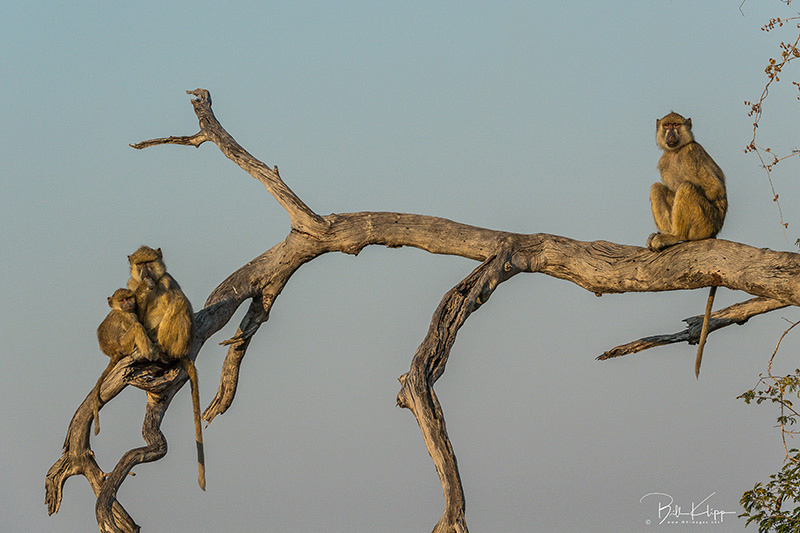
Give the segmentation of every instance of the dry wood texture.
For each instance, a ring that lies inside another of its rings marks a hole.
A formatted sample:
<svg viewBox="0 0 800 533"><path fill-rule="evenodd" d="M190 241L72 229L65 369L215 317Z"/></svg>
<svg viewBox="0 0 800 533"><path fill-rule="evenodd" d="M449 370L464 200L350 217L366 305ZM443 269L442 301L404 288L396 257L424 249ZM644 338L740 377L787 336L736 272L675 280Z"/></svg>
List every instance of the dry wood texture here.
<svg viewBox="0 0 800 533"><path fill-rule="evenodd" d="M303 203L281 179L277 167L271 168L249 154L223 128L212 112L210 92L200 89L190 92L201 131L191 136L154 139L131 146L138 149L163 144L198 146L206 141L216 144L223 154L264 185L289 215L292 228L287 238L237 270L212 291L202 310L195 314L195 337L190 357L194 361L206 340L227 324L240 305L250 299L249 308L234 337L224 343L228 345L218 392L202 416L208 422L226 411L234 401L241 364L250 341L269 316L271 307L294 272L307 262L330 251L357 255L366 245L411 246L437 254L459 255L480 262L477 268L445 294L434 313L428 332L413 358L409 372L401 376L397 405L409 409L415 416L442 483L446 507L433 532L466 532L465 501L455 455L446 431L444 416L433 387L443 372L460 326L488 299L500 283L521 272L536 272L567 280L597 294L690 289L721 285L756 297L714 313L709 327L712 331L785 306L800 304L800 255L768 250L722 240L706 240L680 244L656 254L638 246L626 246L603 241L585 242L548 234L517 234L475 227L436 217L388 212L365 212L320 216ZM159 426L172 398L188 378L182 371L153 364L141 365L124 358L105 381L100 395L106 403L129 384L147 391L148 399L143 431L146 446L125 453L112 472L105 476L96 463L89 442L92 407L89 397L80 405L70 424L62 456L51 468L46 477L46 503L51 514L58 510L64 483L71 475L84 475L97 495L96 516L102 532L134 532L140 529L117 501L117 490L135 465L160 459L168 450ZM691 317L684 332L645 338L611 349L597 359L607 359L674 342L698 342L702 317Z"/></svg>

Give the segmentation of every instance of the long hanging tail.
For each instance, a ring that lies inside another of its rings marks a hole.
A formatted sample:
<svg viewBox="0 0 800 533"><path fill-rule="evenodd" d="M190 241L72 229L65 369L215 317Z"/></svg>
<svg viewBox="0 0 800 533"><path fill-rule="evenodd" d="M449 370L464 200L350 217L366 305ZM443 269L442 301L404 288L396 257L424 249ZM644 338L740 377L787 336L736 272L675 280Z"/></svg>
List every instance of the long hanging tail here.
<svg viewBox="0 0 800 533"><path fill-rule="evenodd" d="M716 286L711 286L704 315L700 338L698 343L698 347L695 364L695 370L696 378L699 379L699 376L703 353L704 347L708 333L709 324L711 311L713 304L717 288Z"/></svg>
<svg viewBox="0 0 800 533"><path fill-rule="evenodd" d="M100 430L99 409L101 404L100 391L100 387L102 383L103 376L101 375L97 382L93 391L94 400L93 409L94 430L94 434L97 435L99 434Z"/></svg>
<svg viewBox="0 0 800 533"><path fill-rule="evenodd" d="M198 480L200 488L205 491L206 490L205 469L204 449L202 433L202 425L199 398L198 380L196 368L193 362L187 358L182 359L184 368L189 376L191 387L191 392L195 427L198 468Z"/></svg>
<svg viewBox="0 0 800 533"><path fill-rule="evenodd" d="M100 389L103 382L115 365L116 361L112 358L107 366L101 374L97 381L94 389L93 390L94 401L93 408L94 430L94 434L98 435L100 431L99 409L102 404L100 396Z"/></svg>

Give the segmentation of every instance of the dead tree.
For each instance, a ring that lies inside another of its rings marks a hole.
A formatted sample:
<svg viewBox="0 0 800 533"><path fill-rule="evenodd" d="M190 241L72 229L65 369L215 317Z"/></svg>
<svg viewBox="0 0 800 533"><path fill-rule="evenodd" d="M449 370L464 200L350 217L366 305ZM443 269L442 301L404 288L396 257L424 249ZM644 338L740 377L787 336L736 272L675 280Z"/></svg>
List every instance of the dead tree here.
<svg viewBox="0 0 800 533"><path fill-rule="evenodd" d="M217 394L202 416L208 423L230 407L235 396L241 364L249 344L293 273L306 263L330 251L357 255L365 246L414 247L436 254L457 255L475 260L479 265L445 294L434 313L427 334L414 355L409 371L401 376L397 404L414 414L440 479L445 499L444 511L433 533L466 532L465 499L456 460L433 384L442 376L459 328L488 299L501 283L521 272L537 272L572 282L596 294L694 289L720 285L756 297L713 313L709 331L746 322L750 317L791 305L800 305L800 255L761 249L738 243L713 239L679 244L657 254L644 248L602 241L584 242L548 234L519 234L479 228L436 217L388 212L364 212L319 216L283 182L276 167L270 168L247 152L225 131L212 112L210 92L199 89L189 92L201 130L193 136L157 138L132 145L138 149L165 144L196 146L212 141L222 153L261 183L289 214L291 230L285 239L228 276L209 296L203 308L195 315L196 333L190 357L195 360L207 339L227 324L240 305L249 300L249 307L234 336L223 344L229 345ZM132 532L140 529L116 499L117 490L135 465L160 459L166 454L166 441L159 427L173 397L188 379L181 370L134 363L126 357L114 369L100 390L103 403L111 400L129 384L148 392L143 434L146 446L127 451L107 476L99 469L89 444L92 409L91 395L81 404L71 420L62 454L46 475L46 503L51 514L58 511L66 478L79 474L85 476L97 496L96 515L101 532ZM641 339L607 351L597 359L607 359L674 342L698 343L702 317L691 317L684 332Z"/></svg>

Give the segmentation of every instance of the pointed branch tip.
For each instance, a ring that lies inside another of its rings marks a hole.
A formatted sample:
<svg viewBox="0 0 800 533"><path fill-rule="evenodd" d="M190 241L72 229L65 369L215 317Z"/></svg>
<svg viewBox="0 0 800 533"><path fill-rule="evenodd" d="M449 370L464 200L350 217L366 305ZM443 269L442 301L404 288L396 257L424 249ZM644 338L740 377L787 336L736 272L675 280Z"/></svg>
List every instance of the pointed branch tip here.
<svg viewBox="0 0 800 533"><path fill-rule="evenodd" d="M198 88L192 91L187 89L186 93L193 95L197 97L195 101L200 102L206 102L210 106L212 102L210 92L205 89Z"/></svg>

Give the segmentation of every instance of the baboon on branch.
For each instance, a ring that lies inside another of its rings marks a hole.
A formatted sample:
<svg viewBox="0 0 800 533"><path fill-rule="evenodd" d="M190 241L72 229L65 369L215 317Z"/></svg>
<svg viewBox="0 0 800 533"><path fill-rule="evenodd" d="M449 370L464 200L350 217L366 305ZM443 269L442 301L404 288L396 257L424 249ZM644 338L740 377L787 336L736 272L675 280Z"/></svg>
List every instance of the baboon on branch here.
<svg viewBox="0 0 800 533"><path fill-rule="evenodd" d="M128 256L131 272L128 287L135 294L138 316L152 340L157 343L163 355L162 360L166 362L179 362L190 378L196 437L198 464L198 480L201 488L205 491L205 471L198 383L196 368L189 356L194 332L192 306L174 278L166 270L161 250L143 246Z"/></svg>
<svg viewBox="0 0 800 533"><path fill-rule="evenodd" d="M99 423L100 389L103 382L113 367L123 358L127 356L132 356L150 360L158 360L160 356L136 314L136 302L134 293L127 289L119 289L106 299L111 310L98 327L97 332L98 343L102 352L110 358L109 363L98 379L93 391L95 399L94 412L95 435L99 434L100 428Z"/></svg>
<svg viewBox="0 0 800 533"><path fill-rule="evenodd" d="M651 208L658 232L651 234L647 241L647 247L653 251L660 251L681 241L699 240L716 237L722 227L728 207L724 173L700 144L695 141L692 131L692 120L672 112L657 121L656 143L664 151L658 163L662 183L652 184L650 195ZM704 345L706 340L710 315L716 291L715 285L710 290L697 351L694 374L699 377Z"/></svg>
<svg viewBox="0 0 800 533"><path fill-rule="evenodd" d="M652 184L650 196L652 212L659 232L652 234L647 241L648 249L658 251L682 241L707 239L715 237L722 227L728 207L724 173L699 143L695 142L692 130L692 121L672 112L657 121L656 143L664 151L658 163L662 183Z"/></svg>

